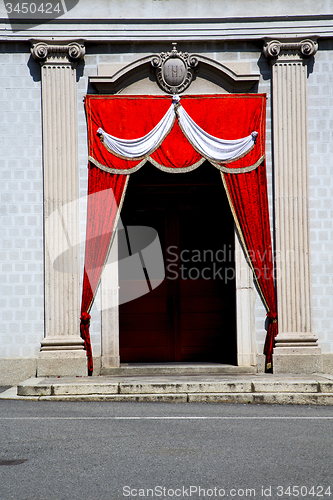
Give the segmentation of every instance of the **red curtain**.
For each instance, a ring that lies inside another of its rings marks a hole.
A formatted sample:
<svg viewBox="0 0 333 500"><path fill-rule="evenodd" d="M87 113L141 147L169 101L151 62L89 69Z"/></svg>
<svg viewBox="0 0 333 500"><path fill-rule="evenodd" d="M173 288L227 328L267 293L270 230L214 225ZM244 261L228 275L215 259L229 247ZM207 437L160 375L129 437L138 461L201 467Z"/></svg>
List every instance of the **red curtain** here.
<svg viewBox="0 0 333 500"><path fill-rule="evenodd" d="M233 214L238 233L248 260L251 265L257 285L267 311L268 325L264 351L266 358L266 369L270 370L272 366L272 353L274 345L274 339L277 334L277 319L272 247L271 242L267 194L265 165L264 161L258 168L250 172L238 175L221 173Z"/></svg>
<svg viewBox="0 0 333 500"><path fill-rule="evenodd" d="M272 352L277 331L277 322L273 272L273 265L267 194L266 170L264 162L260 160L264 155L265 133L265 104L266 96L262 94L188 96L181 96L180 103L196 123L207 132L216 137L226 139L238 139L249 135L253 131L258 131L258 137L255 146L246 156L226 165L220 165L225 168L237 169L237 173L221 173L239 235L265 305L269 322L264 352L266 356L267 368L271 368ZM86 343L89 373L92 373L92 359L89 335L89 314L108 252L115 221L124 196L128 176L123 174L139 165L140 161L127 160L116 157L105 148L96 133L100 126L109 134L124 139L132 139L144 136L160 121L170 107L172 100L172 96L113 96L87 95L85 102L88 126L89 155L90 161L88 195L99 193L88 202L87 236L81 319L81 334ZM176 121L171 131L156 151L150 155L153 161L169 169L185 169L194 165L203 157L187 141ZM256 164L260 164L256 169L242 173L238 170Z"/></svg>
<svg viewBox="0 0 333 500"><path fill-rule="evenodd" d="M90 311L93 304L94 297L97 290L104 265L107 259L112 242L112 235L116 220L120 210L129 176L106 173L90 163L89 167L87 221L84 275L81 310L81 321L80 325L81 335L84 340L88 361L88 373L91 374L93 370L93 362L89 331Z"/></svg>

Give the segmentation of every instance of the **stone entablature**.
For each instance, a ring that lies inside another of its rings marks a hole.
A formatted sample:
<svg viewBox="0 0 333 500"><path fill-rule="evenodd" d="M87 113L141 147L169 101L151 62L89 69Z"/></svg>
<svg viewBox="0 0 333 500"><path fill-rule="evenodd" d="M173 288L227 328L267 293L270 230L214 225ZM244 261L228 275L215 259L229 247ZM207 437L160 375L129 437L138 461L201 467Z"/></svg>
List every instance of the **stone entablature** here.
<svg viewBox="0 0 333 500"><path fill-rule="evenodd" d="M319 7L316 2L311 2L282 0L275 2L258 2L254 0L236 0L232 2L199 0L192 2L158 2L150 0L142 0L138 6L137 0L126 0L118 1L115 8L103 0L96 0L92 3L88 0L80 0L76 6L60 17L61 23L45 23L37 26L33 21L15 25L16 32L10 33L10 21L7 17L5 5L0 3L0 41L27 41L27 35L38 39L63 40L79 33L81 38L93 43L110 42L118 43L139 42L194 41L218 41L261 40L268 36L280 39L284 37L309 37L314 36L333 37L333 22L330 1L321 1Z"/></svg>

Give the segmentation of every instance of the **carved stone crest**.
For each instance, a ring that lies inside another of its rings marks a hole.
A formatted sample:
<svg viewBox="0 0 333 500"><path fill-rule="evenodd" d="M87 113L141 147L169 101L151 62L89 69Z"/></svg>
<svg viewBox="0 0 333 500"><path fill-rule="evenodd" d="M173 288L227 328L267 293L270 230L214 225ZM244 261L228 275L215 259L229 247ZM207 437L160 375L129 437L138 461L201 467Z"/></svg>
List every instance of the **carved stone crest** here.
<svg viewBox="0 0 333 500"><path fill-rule="evenodd" d="M177 94L182 92L188 88L192 81L195 68L198 66L198 59L196 56L190 55L186 52L179 52L176 47L177 43L173 43L173 48L171 52L163 52L153 57L151 61L151 64L155 72L158 84L162 90L170 94Z"/></svg>

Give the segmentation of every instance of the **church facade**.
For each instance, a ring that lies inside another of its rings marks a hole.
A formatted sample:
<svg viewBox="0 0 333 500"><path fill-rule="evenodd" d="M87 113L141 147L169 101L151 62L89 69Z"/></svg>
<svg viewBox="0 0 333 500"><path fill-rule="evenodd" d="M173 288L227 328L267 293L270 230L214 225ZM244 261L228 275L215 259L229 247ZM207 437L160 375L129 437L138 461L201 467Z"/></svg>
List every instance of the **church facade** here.
<svg viewBox="0 0 333 500"><path fill-rule="evenodd" d="M93 374L107 374L124 363L175 363L216 363L279 373L333 373L333 264L332 139L333 101L329 75L333 68L333 25L330 2L260 2L237 0L227 5L223 2L163 0L95 0L52 4L50 17L38 18L19 3L0 6L2 150L1 159L1 259L2 265L0 341L0 384L13 384L31 376L82 376L87 374L87 349L92 349ZM235 141L248 135L249 146L231 156L216 156L195 141L194 129L204 142ZM160 124L170 105L170 121L165 134L144 153L130 153L131 140L146 136ZM244 190L249 201L236 202L236 180L261 170L265 180L261 198L249 182ZM122 183L112 217L105 188L117 175ZM242 207L257 200L257 213L242 217ZM264 102L260 116L249 108L249 103ZM88 262L88 247L94 250L95 265ZM104 188L93 188L96 171ZM268 259L271 279L261 273ZM113 220L107 230L100 227L109 218ZM251 129L254 117L264 124ZM94 203L99 207L99 219L91 208ZM183 120L190 115L189 130ZM84 265L89 279L84 285ZM188 146L193 159L185 156Z"/></svg>

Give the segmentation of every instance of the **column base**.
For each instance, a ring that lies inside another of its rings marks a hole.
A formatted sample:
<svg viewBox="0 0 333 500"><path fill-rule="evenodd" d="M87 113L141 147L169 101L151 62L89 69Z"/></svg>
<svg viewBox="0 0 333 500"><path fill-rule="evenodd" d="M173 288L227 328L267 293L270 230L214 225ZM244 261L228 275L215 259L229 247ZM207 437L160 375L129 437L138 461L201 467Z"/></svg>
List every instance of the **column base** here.
<svg viewBox="0 0 333 500"><path fill-rule="evenodd" d="M39 353L37 361L37 377L67 377L88 376L86 351L82 350L68 350L62 349L60 350L43 350Z"/></svg>
<svg viewBox="0 0 333 500"><path fill-rule="evenodd" d="M273 373L277 374L290 373L292 374L323 373L323 362L321 350L318 346L316 347L276 347L273 351Z"/></svg>
<svg viewBox="0 0 333 500"><path fill-rule="evenodd" d="M46 337L41 342L41 352L48 351L57 351L61 350L72 351L72 350L79 351L84 349L84 343L83 339L79 336L64 336L58 335L60 336Z"/></svg>

